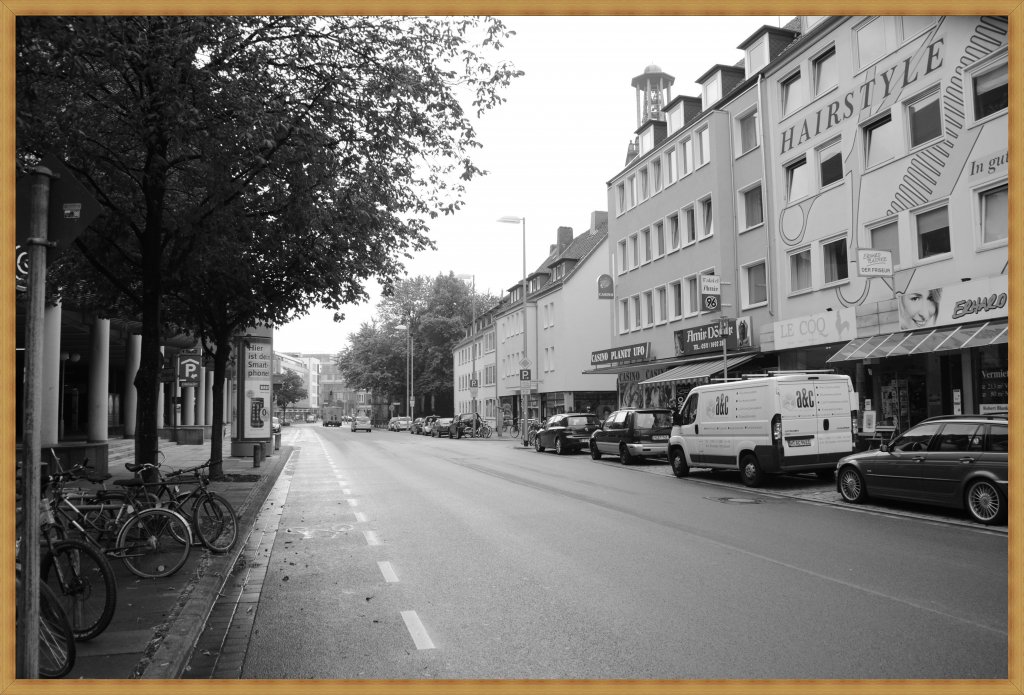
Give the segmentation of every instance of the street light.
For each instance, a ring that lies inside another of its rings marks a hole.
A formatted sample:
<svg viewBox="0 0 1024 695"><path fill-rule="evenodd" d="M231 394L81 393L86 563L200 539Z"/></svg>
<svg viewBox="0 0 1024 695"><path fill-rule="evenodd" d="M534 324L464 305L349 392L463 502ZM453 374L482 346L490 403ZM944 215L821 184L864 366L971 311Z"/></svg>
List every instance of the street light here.
<svg viewBox="0 0 1024 695"><path fill-rule="evenodd" d="M527 333L527 308L526 297L527 293L526 270L526 217L504 216L496 220L500 223L521 224L522 228L522 309L523 331L523 358L519 364L524 369L529 368ZM521 407L521 424L520 431L524 446L527 441L526 395L529 391L524 392L521 385L520 395Z"/></svg>
<svg viewBox="0 0 1024 695"><path fill-rule="evenodd" d="M476 315L475 274L460 274L455 277L460 280L471 279L472 283L472 321L470 334L471 340L471 351L472 359L470 388L472 403L472 412L477 415L477 407L476 396L478 387L473 385L476 381L476 336L475 338L476 327L475 323ZM473 433L475 438L477 432L478 415L473 421Z"/></svg>

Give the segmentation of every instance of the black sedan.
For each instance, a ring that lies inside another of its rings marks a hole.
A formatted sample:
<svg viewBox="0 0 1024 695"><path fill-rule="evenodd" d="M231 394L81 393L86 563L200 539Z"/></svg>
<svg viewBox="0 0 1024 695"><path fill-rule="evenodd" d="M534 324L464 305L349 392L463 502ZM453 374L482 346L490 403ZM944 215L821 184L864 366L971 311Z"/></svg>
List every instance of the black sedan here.
<svg viewBox="0 0 1024 695"><path fill-rule="evenodd" d="M454 419L455 418L438 418L431 429L431 437L451 437L450 427Z"/></svg>
<svg viewBox="0 0 1024 695"><path fill-rule="evenodd" d="M872 498L886 498L965 509L973 520L985 524L1004 524L1007 517L1008 462L1008 419L1006 415L934 416L920 422L877 450L859 453L842 458L837 465L837 490L847 502L856 503Z"/></svg>
<svg viewBox="0 0 1024 695"><path fill-rule="evenodd" d="M591 433L600 428L601 424L599 417L592 413L569 413L555 415L548 418L537 432L535 439L535 450L542 453L546 448L552 448L559 455L576 452L588 446Z"/></svg>

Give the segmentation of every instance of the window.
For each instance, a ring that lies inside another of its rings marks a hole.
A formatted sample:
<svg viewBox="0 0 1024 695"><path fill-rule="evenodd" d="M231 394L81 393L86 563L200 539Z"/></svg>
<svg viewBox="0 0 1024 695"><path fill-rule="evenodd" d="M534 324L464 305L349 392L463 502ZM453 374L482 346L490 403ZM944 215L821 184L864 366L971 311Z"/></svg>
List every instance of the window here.
<svg viewBox="0 0 1024 695"><path fill-rule="evenodd" d="M625 184L620 182L617 186L617 210L620 215L625 212L627 208L625 194Z"/></svg>
<svg viewBox="0 0 1024 695"><path fill-rule="evenodd" d="M682 283L678 281L669 284L669 291L671 298L671 317L674 319L680 318L683 312Z"/></svg>
<svg viewBox="0 0 1024 695"><path fill-rule="evenodd" d="M674 148L668 151L667 156L668 182L672 183L676 181L678 176L677 161L677 152Z"/></svg>
<svg viewBox="0 0 1024 695"><path fill-rule="evenodd" d="M941 116L939 93L936 91L908 105L907 109L909 121L911 147L916 147L942 135Z"/></svg>
<svg viewBox="0 0 1024 695"><path fill-rule="evenodd" d="M900 257L899 250L898 225L895 220L869 230L871 249L889 251L892 255L892 263L893 267L898 266Z"/></svg>
<svg viewBox="0 0 1024 695"><path fill-rule="evenodd" d="M749 151L758 146L757 119L757 112L753 111L739 119L739 138L741 150L741 154Z"/></svg>
<svg viewBox="0 0 1024 695"><path fill-rule="evenodd" d="M636 175L628 177L629 197L628 204L630 208L634 207L637 203L638 199L637 196L637 184Z"/></svg>
<svg viewBox="0 0 1024 695"><path fill-rule="evenodd" d="M994 113L1007 109L1008 101L1008 64L1005 63L997 67L975 76L973 80L973 92L974 114L975 119L981 119Z"/></svg>
<svg viewBox="0 0 1024 695"><path fill-rule="evenodd" d="M849 268L847 252L847 241L846 236L838 239L823 243L823 250L824 276L826 284L844 281L848 278Z"/></svg>
<svg viewBox="0 0 1024 695"><path fill-rule="evenodd" d="M745 230L763 224L762 188L760 184L742 193Z"/></svg>
<svg viewBox="0 0 1024 695"><path fill-rule="evenodd" d="M646 200L649 196L649 179L647 170L644 169L639 172L640 180L640 200Z"/></svg>
<svg viewBox="0 0 1024 695"><path fill-rule="evenodd" d="M653 148L654 142L654 136L653 129L649 128L640 134L639 141L640 153L644 154L648 152Z"/></svg>
<svg viewBox="0 0 1024 695"><path fill-rule="evenodd" d="M635 234L630 236L629 240L630 244L630 267L635 268L640 265L639 246L638 235Z"/></svg>
<svg viewBox="0 0 1024 695"><path fill-rule="evenodd" d="M689 244L695 242L697 236L695 212L693 205L683 210L686 227L686 243Z"/></svg>
<svg viewBox="0 0 1024 695"><path fill-rule="evenodd" d="M623 240L618 243L619 269L619 274L626 272L629 268L627 249L627 240Z"/></svg>
<svg viewBox="0 0 1024 695"><path fill-rule="evenodd" d="M631 306L633 317L633 328L638 329L641 327L642 318L641 311L641 300L638 294L631 298Z"/></svg>
<svg viewBox="0 0 1024 695"><path fill-rule="evenodd" d="M798 70L797 72L783 80L781 83L783 114L787 114L791 113L802 105L802 101L800 81L800 74Z"/></svg>
<svg viewBox="0 0 1024 695"><path fill-rule="evenodd" d="M980 192L980 203L982 243L986 244L1008 240L1008 188L1006 184Z"/></svg>
<svg viewBox="0 0 1024 695"><path fill-rule="evenodd" d="M903 35L904 39L911 37L919 33L936 22L935 16L923 16L907 15L902 17L902 21Z"/></svg>
<svg viewBox="0 0 1024 695"><path fill-rule="evenodd" d="M897 150L897 134L890 113L872 122L864 127L867 166L871 167L893 158Z"/></svg>
<svg viewBox="0 0 1024 695"><path fill-rule="evenodd" d="M712 201L710 197L700 201L701 211L703 237L707 237L713 235L713 216Z"/></svg>
<svg viewBox="0 0 1024 695"><path fill-rule="evenodd" d="M856 31L856 42L859 66L863 67L872 63L882 56L886 50L884 25L881 18L875 18L860 26Z"/></svg>
<svg viewBox="0 0 1024 695"><path fill-rule="evenodd" d="M801 157L800 159L786 166L786 180L787 200L791 202L809 195L811 191L810 178L806 164L806 157Z"/></svg>
<svg viewBox="0 0 1024 695"><path fill-rule="evenodd" d="M688 138L682 144L683 162L682 175L684 176L689 174L693 168L693 153L692 140Z"/></svg>
<svg viewBox="0 0 1024 695"><path fill-rule="evenodd" d="M698 281L697 276L691 276L685 279L687 294L687 315L694 315L699 312L700 304L700 299Z"/></svg>
<svg viewBox="0 0 1024 695"><path fill-rule="evenodd" d="M948 216L948 208L944 206L939 208L920 213L916 217L918 245L918 257L922 259L941 254L949 253L951 249L950 244Z"/></svg>
<svg viewBox="0 0 1024 695"><path fill-rule="evenodd" d="M651 176L653 180L654 193L660 192L662 188L662 178L661 159L655 159L651 165Z"/></svg>
<svg viewBox="0 0 1024 695"><path fill-rule="evenodd" d="M819 95L833 87L838 83L837 65L835 49L836 48L832 47L812 61L814 86L814 92L816 96Z"/></svg>
<svg viewBox="0 0 1024 695"><path fill-rule="evenodd" d="M619 303L619 332L622 333L628 332L630 327L629 304L629 299L622 299Z"/></svg>
<svg viewBox="0 0 1024 695"><path fill-rule="evenodd" d="M703 84L703 108L707 109L721 98L721 82L718 74Z"/></svg>
<svg viewBox="0 0 1024 695"><path fill-rule="evenodd" d="M766 37L762 36L746 50L746 75L751 76L767 64L768 60L768 46Z"/></svg>
<svg viewBox="0 0 1024 695"><path fill-rule="evenodd" d="M930 450L935 451L958 452L967 452L971 446L972 442L976 443L975 449L980 451L980 437L975 436L979 429L979 425L974 423L946 423L943 427L940 434L934 438L930 445Z"/></svg>
<svg viewBox="0 0 1024 695"><path fill-rule="evenodd" d="M683 111L682 107L677 107L668 112L668 121L667 132L670 134L678 130L682 127L683 115Z"/></svg>
<svg viewBox="0 0 1024 695"><path fill-rule="evenodd" d="M710 150L709 127L705 127L698 132L697 137L697 146L698 148L696 166L702 166L710 162Z"/></svg>
<svg viewBox="0 0 1024 695"><path fill-rule="evenodd" d="M820 186L823 188L843 179L843 166L841 148L841 143L837 141L823 147L818 150L818 154L820 181Z"/></svg>
<svg viewBox="0 0 1024 695"><path fill-rule="evenodd" d="M665 287L659 287L656 291L656 314L655 319L657 323L663 323L667 321L668 317L668 310L667 291Z"/></svg>
<svg viewBox="0 0 1024 695"><path fill-rule="evenodd" d="M664 222L657 222L654 226L655 257L660 257L664 256L666 252L665 243L665 237Z"/></svg>
<svg viewBox="0 0 1024 695"><path fill-rule="evenodd" d="M766 267L765 261L761 261L745 268L745 286L746 284L745 303L746 307L762 304L767 302L767 290Z"/></svg>
<svg viewBox="0 0 1024 695"><path fill-rule="evenodd" d="M809 247L800 251L790 254L789 258L790 264L790 291L793 293L809 289L811 288L811 253Z"/></svg>
<svg viewBox="0 0 1024 695"><path fill-rule="evenodd" d="M651 233L649 227L640 232L643 257L643 262L646 263L652 261L652 254Z"/></svg>
<svg viewBox="0 0 1024 695"><path fill-rule="evenodd" d="M645 327L653 326L654 320L654 299L652 291L647 291L643 293L643 309L644 313L643 318L643 323Z"/></svg>
<svg viewBox="0 0 1024 695"><path fill-rule="evenodd" d="M681 243L679 216L678 214L673 214L668 217L670 242L670 248L673 250L678 249Z"/></svg>

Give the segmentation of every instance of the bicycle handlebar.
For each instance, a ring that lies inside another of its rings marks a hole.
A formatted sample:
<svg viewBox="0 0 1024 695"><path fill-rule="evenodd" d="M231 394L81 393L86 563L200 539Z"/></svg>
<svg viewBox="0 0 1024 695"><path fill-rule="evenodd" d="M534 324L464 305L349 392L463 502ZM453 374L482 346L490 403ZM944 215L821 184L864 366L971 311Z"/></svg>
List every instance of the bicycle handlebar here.
<svg viewBox="0 0 1024 695"><path fill-rule="evenodd" d="M210 461L206 461L205 463L189 468L178 469L165 474L165 478L177 477L189 473L197 472L205 468L210 467L211 463Z"/></svg>

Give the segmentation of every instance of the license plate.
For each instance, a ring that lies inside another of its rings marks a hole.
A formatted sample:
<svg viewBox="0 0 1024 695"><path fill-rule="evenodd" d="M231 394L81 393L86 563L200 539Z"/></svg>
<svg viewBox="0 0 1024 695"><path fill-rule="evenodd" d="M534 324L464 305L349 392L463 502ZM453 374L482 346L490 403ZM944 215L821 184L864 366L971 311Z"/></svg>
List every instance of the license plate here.
<svg viewBox="0 0 1024 695"><path fill-rule="evenodd" d="M809 439L792 439L788 441L790 447L794 447L811 446L811 440Z"/></svg>
<svg viewBox="0 0 1024 695"><path fill-rule="evenodd" d="M668 439L668 435L654 435L652 438L653 441L667 441Z"/></svg>

